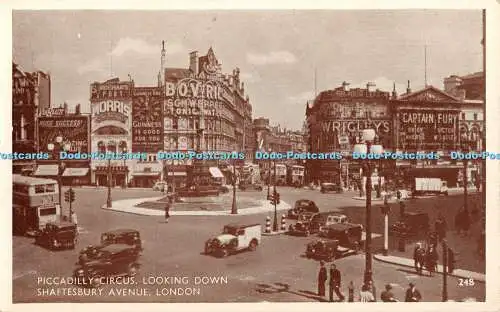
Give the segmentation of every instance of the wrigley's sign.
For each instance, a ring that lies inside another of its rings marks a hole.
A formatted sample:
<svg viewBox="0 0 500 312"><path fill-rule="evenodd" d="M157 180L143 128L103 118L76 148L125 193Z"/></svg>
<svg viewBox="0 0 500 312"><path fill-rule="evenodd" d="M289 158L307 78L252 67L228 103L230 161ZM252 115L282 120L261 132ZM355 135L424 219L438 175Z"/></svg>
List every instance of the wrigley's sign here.
<svg viewBox="0 0 500 312"><path fill-rule="evenodd" d="M335 132L340 134L351 133L356 133L364 129L374 129L378 134L387 133L391 131L391 120L336 120L334 121L326 121L322 122L322 130L324 133Z"/></svg>

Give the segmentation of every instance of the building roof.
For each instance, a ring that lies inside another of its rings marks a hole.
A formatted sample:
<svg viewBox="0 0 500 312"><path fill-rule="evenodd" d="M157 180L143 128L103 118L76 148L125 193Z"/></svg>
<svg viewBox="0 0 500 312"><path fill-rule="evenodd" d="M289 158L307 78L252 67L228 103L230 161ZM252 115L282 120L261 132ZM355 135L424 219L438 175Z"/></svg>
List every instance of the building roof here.
<svg viewBox="0 0 500 312"><path fill-rule="evenodd" d="M165 75L166 79L181 79L189 77L191 75L191 71L190 69L182 68L166 68L165 71Z"/></svg>
<svg viewBox="0 0 500 312"><path fill-rule="evenodd" d="M442 101L447 99L447 100L455 102L461 102L461 100L450 94L431 85L430 85L425 88L417 91L404 94L399 97L398 96L398 100L402 100L405 101L415 99L419 99L423 96L424 97L428 94L434 94L440 98L438 99Z"/></svg>
<svg viewBox="0 0 500 312"><path fill-rule="evenodd" d="M464 80L468 79L483 78L484 78L484 72L480 71L482 72L478 72L467 75L460 77L460 78Z"/></svg>

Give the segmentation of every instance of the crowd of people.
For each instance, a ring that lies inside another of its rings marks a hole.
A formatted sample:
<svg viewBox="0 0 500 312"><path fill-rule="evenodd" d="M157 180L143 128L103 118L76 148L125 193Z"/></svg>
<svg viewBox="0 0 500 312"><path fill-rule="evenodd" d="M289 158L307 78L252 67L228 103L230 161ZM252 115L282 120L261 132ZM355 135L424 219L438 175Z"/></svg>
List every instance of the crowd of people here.
<svg viewBox="0 0 500 312"><path fill-rule="evenodd" d="M318 276L318 297L326 297L326 287L328 284L329 294L329 301L334 303L334 293L337 297L339 302L343 302L346 298L341 291L341 273L337 268L335 264L331 264L329 271L327 269L324 261L321 261ZM361 302L376 302L377 298L375 286L371 280L370 280L362 284L357 297L355 295L355 287L353 281L349 282L347 301L352 302L356 301ZM415 283L410 282L406 291L404 301L407 302L418 302L422 300L422 296L420 292L416 287ZM399 302L392 292L392 284L387 284L384 291L380 295L380 300L383 302Z"/></svg>

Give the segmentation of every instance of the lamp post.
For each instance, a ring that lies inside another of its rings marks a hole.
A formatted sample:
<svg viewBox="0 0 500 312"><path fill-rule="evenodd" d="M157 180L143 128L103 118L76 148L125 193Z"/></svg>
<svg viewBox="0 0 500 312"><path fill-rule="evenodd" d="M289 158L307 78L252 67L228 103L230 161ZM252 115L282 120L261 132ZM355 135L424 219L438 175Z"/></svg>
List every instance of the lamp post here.
<svg viewBox="0 0 500 312"><path fill-rule="evenodd" d="M124 168L125 172L124 183L124 188L127 188L128 184L128 168L126 164L126 159L124 156L123 163ZM122 151L124 155L125 154L127 153L127 148L125 147L123 147Z"/></svg>
<svg viewBox="0 0 500 312"><path fill-rule="evenodd" d="M276 196L277 198L276 181L276 160L273 160L274 174L274 184L273 188L274 198L274 216L273 227L273 231L276 232L278 231L278 225L277 206L277 201Z"/></svg>
<svg viewBox="0 0 500 312"><path fill-rule="evenodd" d="M442 301L445 302L448 300L447 286L447 282L448 266L447 268L448 260L448 250L447 243L445 239L442 240L443 256L443 277L442 296Z"/></svg>
<svg viewBox="0 0 500 312"><path fill-rule="evenodd" d="M388 233L389 223L389 218L388 216L390 209L388 202L388 199L386 194L384 197L384 205L383 209L384 219L384 244L383 255L386 256L388 255L389 242L388 241L389 237Z"/></svg>
<svg viewBox="0 0 500 312"><path fill-rule="evenodd" d="M365 283L372 280L372 265L371 242L371 202L372 180L371 176L372 174L372 163L368 160L365 165L366 171L366 230L365 253L365 268L364 279ZM362 140L364 143L355 144L354 148L354 152L360 154L365 155L368 153L375 155L380 155L383 153L381 145L373 144L376 136L375 130L371 129L364 129L362 132Z"/></svg>
<svg viewBox="0 0 500 312"><path fill-rule="evenodd" d="M236 162L237 161L233 160L233 177L232 181L233 189L233 196L232 203L231 214L237 214L236 195Z"/></svg>
<svg viewBox="0 0 500 312"><path fill-rule="evenodd" d="M467 160L465 156L464 159L463 173L464 193L464 209L467 214L468 212L468 177L467 173L468 169L468 158ZM466 155L469 151L469 145L467 139L468 139L465 135L463 138L465 142L463 144L463 151Z"/></svg>
<svg viewBox="0 0 500 312"><path fill-rule="evenodd" d="M54 151L58 152L65 151L70 149L70 145L68 144L63 144L63 138L62 136L58 136L57 135L55 144L53 143L49 143L47 147L49 151L54 152ZM63 174L62 170L64 169L64 165L60 157L60 154L57 155L58 165L57 163L58 169L57 179L58 181L59 205L62 207L62 174Z"/></svg>
<svg viewBox="0 0 500 312"><path fill-rule="evenodd" d="M271 198L270 197L270 192L271 176L271 167L269 164L268 173L268 180L267 195L267 199ZM269 149L268 152L271 153L271 149Z"/></svg>
<svg viewBox="0 0 500 312"><path fill-rule="evenodd" d="M111 189L111 184L112 180L111 175L111 159L108 159L108 184L107 201L107 208L111 208L112 206Z"/></svg>

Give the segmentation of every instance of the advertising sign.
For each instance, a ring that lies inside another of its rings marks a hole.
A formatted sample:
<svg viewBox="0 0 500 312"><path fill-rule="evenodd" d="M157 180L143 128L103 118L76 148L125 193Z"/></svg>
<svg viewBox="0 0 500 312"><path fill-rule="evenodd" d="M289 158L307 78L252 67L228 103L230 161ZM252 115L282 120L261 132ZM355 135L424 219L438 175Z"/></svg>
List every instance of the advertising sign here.
<svg viewBox="0 0 500 312"><path fill-rule="evenodd" d="M130 127L131 112L130 101L124 100L104 100L100 101L91 103L92 117L92 129L93 133L96 129L102 128L107 126L116 127L120 128L128 132ZM121 134L119 133L106 133L109 134ZM105 133L99 133L102 134L107 134Z"/></svg>
<svg viewBox="0 0 500 312"><path fill-rule="evenodd" d="M163 113L162 115L163 99L161 89L157 88L136 88L134 94L132 105L132 151L149 152L157 152L163 149Z"/></svg>
<svg viewBox="0 0 500 312"><path fill-rule="evenodd" d="M86 153L90 152L89 147L89 120L88 116L66 116L64 117L39 117L38 128L38 141L40 152L51 153L48 149L48 144L55 144L58 136L63 137L63 143L68 143L71 149L67 152L77 153L75 152Z"/></svg>
<svg viewBox="0 0 500 312"><path fill-rule="evenodd" d="M105 100L110 99L124 99L132 97L133 82L120 82L118 78L104 82L106 83L95 83L91 84L91 101Z"/></svg>
<svg viewBox="0 0 500 312"><path fill-rule="evenodd" d="M33 102L34 91L34 87L28 78L19 74L13 75L12 86L12 100L13 104L29 104Z"/></svg>
<svg viewBox="0 0 500 312"><path fill-rule="evenodd" d="M409 149L413 150L422 149L427 150L431 149L435 150L440 149L453 149L458 141L458 129L459 125L458 121L459 115L459 111L449 110L442 111L430 110L402 110L399 114L399 146L404 149Z"/></svg>
<svg viewBox="0 0 500 312"><path fill-rule="evenodd" d="M214 80L206 80L191 78L186 78L175 83L171 82L166 82L165 87L165 92L166 100L164 108L164 112L166 116L199 116L203 114L206 116L220 116L223 101L232 103L232 95L225 85L218 81Z"/></svg>

